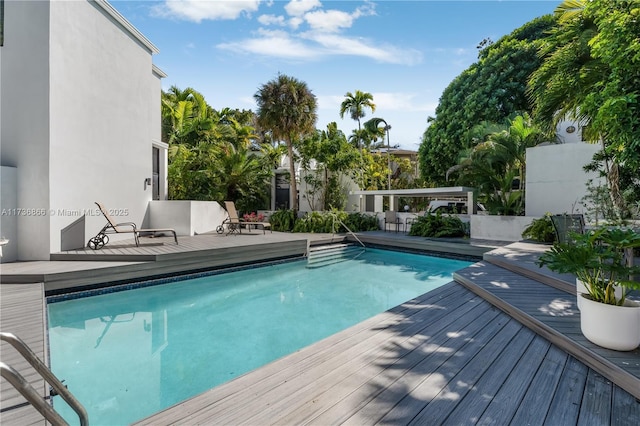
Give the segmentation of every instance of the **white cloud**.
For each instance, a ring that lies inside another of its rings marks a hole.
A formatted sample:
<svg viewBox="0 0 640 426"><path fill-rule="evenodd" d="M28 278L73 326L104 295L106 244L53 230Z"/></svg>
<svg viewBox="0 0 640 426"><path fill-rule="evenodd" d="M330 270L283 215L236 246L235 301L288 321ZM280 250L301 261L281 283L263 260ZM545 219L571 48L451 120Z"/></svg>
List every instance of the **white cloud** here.
<svg viewBox="0 0 640 426"><path fill-rule="evenodd" d="M339 55L370 58L382 63L411 65L422 61L422 54L416 50L403 48L361 38L343 35L343 31L353 26L354 21L362 16L375 15L375 4L367 2L350 12L333 9L324 11L319 0L293 0L285 5L285 10L289 17L266 14L259 16L257 20L263 27L258 29L254 35L243 40L218 44L218 48L241 53L249 53L261 56L310 60ZM272 25L283 27L288 26L289 32L282 31L274 32L263 28ZM302 32L295 31L305 23L309 28Z"/></svg>
<svg viewBox="0 0 640 426"><path fill-rule="evenodd" d="M290 37L288 33L284 31L270 31L262 29L259 32L260 37L245 40L237 42L217 44L218 48L235 52L249 53L259 55L292 59L312 59L318 56L318 52L313 48L308 46L301 42Z"/></svg>
<svg viewBox="0 0 640 426"><path fill-rule="evenodd" d="M439 104L436 102L434 103L424 102L419 98L417 93L405 93L399 92L395 93L389 92L379 92L375 93L372 93L377 110L408 111L435 111L435 107Z"/></svg>
<svg viewBox="0 0 640 426"><path fill-rule="evenodd" d="M258 22L263 25L276 25L281 26L285 25L285 19L283 16L267 15L262 15L258 18Z"/></svg>
<svg viewBox="0 0 640 426"><path fill-rule="evenodd" d="M404 49L389 45L376 45L372 42L368 40L348 37L338 35L308 32L303 35L303 36L321 45L328 54L342 55L361 56L370 58L382 63L387 63L411 65L418 63L422 61L422 53L414 49Z"/></svg>
<svg viewBox="0 0 640 426"><path fill-rule="evenodd" d="M326 11L320 10L305 14L304 19L308 23L312 30L316 30L324 32L335 32L345 28L349 28L353 25L354 17L352 14L343 11L335 10L330 10Z"/></svg>
<svg viewBox="0 0 640 426"><path fill-rule="evenodd" d="M205 0L166 0L165 2L155 7L153 11L156 15L164 17L171 17L195 22L199 23L203 20L222 20L237 19L242 13L249 13L257 11L262 0L241 0L227 1Z"/></svg>
<svg viewBox="0 0 640 426"><path fill-rule="evenodd" d="M316 8L321 7L321 4L319 0L291 0L285 7L287 14L294 17L298 17Z"/></svg>

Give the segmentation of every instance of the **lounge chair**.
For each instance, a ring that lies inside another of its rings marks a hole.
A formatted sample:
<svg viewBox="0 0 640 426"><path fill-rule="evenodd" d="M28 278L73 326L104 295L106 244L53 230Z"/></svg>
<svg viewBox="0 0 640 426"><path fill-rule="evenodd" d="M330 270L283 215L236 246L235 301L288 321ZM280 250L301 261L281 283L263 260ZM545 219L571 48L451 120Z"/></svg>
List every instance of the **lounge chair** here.
<svg viewBox="0 0 640 426"><path fill-rule="evenodd" d="M571 235L572 233L583 234L585 229L585 225L584 216L581 214L557 214L551 216L551 218L555 233L557 242L562 243L573 242Z"/></svg>
<svg viewBox="0 0 640 426"><path fill-rule="evenodd" d="M271 224L268 222L262 222L246 221L240 218L237 212L234 201L225 201L225 206L228 216L228 217L218 229L218 233L222 233L226 224L227 228L227 235L234 233L241 233L242 226L246 227L250 230L250 226L261 227L264 235L266 229L271 230Z"/></svg>
<svg viewBox="0 0 640 426"><path fill-rule="evenodd" d="M87 244L88 247L94 250L100 249L108 243L109 239L108 234L131 233L134 235L135 242L137 248L139 245L139 238L141 233L154 233L152 234L163 232L172 233L176 244L178 244L177 236L175 230L171 229L141 229L137 228L136 224L132 222L118 223L115 222L104 205L98 202L95 202L101 212L107 220L107 224L101 229L97 235L89 240Z"/></svg>

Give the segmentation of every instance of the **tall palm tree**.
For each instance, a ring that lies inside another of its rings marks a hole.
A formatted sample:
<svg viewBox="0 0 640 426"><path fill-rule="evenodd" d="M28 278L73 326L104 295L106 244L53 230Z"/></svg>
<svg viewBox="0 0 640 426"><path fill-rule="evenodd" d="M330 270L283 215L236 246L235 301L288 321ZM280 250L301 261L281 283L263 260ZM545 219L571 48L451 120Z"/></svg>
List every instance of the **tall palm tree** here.
<svg viewBox="0 0 640 426"><path fill-rule="evenodd" d="M305 82L279 73L276 78L261 86L254 96L258 107L258 124L263 128L270 130L275 140L282 140L286 143L289 158L290 178L290 205L293 210L298 211L298 202L294 149L294 143L303 136L314 131L317 118L317 100Z"/></svg>
<svg viewBox="0 0 640 426"><path fill-rule="evenodd" d="M370 109L372 113L375 112L376 107L373 101L373 94L356 90L354 94L347 92L345 96L345 100L341 103L340 112L340 117L344 118L344 114L348 112L350 117L358 122L358 131L360 134L361 128L361 123L360 119L366 117L365 109Z"/></svg>

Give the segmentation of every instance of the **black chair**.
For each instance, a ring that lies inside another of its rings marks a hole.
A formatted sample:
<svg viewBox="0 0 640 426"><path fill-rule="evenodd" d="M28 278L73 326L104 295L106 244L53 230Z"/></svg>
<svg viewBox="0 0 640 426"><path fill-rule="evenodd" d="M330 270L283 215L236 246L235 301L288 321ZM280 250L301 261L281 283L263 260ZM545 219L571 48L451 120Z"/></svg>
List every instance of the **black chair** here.
<svg viewBox="0 0 640 426"><path fill-rule="evenodd" d="M557 243L570 243L574 242L571 236L572 233L579 234L584 234L585 226L584 216L581 214L559 214L551 216L552 223L555 231Z"/></svg>

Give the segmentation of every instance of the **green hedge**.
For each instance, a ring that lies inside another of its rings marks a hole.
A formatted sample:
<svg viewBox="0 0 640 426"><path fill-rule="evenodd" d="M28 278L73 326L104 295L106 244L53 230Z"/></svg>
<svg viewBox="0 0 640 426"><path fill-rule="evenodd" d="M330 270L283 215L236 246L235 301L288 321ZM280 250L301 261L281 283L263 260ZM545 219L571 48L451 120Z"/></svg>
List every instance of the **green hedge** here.
<svg viewBox="0 0 640 426"><path fill-rule="evenodd" d="M457 216L442 215L439 211L434 214L428 211L425 215L416 218L411 227L409 235L414 236L430 237L434 238L447 237L463 237L468 234L468 228Z"/></svg>

